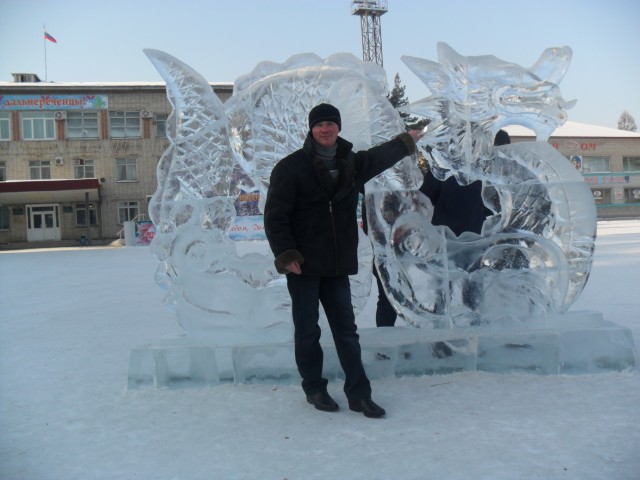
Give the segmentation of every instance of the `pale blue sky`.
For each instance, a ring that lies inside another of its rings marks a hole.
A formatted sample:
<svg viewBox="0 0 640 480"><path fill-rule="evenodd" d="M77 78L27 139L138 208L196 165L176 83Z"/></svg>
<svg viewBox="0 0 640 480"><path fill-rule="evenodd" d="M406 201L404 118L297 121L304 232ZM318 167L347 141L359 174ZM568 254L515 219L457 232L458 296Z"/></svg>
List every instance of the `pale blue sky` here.
<svg viewBox="0 0 640 480"><path fill-rule="evenodd" d="M59 43L47 43L47 80L52 81L162 81L159 75L143 53L143 48L159 49L176 56L213 82L230 81L252 70L258 62L266 60L280 63L296 53L313 52L323 57L340 52L350 52L362 58L360 18L350 14L350 0L116 0L100 2L90 0L0 0L0 81L11 81L13 72L31 72L45 78L43 23ZM390 85L395 74L399 73L410 100L415 101L428 95L429 91L399 59L403 54L436 61L436 43L443 40L464 56L492 54L504 60L527 66L532 66L546 47L569 45L574 51L571 67L560 86L565 100L578 99L577 106L568 111L570 120L615 128L622 110L628 110L640 124L640 4L635 0L541 0L535 1L465 0L388 0L389 11L381 18L384 65Z"/></svg>

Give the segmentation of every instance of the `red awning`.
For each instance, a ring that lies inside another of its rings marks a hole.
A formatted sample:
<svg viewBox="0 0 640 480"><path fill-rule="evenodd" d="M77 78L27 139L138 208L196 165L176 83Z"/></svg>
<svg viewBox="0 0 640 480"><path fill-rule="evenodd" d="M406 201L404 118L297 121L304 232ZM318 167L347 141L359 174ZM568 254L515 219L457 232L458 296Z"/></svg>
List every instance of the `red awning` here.
<svg viewBox="0 0 640 480"><path fill-rule="evenodd" d="M12 181L0 182L0 204L5 205L11 205L33 203L63 203L84 201L87 193L90 201L99 201L99 194L100 184L97 178L85 179L47 180Z"/></svg>

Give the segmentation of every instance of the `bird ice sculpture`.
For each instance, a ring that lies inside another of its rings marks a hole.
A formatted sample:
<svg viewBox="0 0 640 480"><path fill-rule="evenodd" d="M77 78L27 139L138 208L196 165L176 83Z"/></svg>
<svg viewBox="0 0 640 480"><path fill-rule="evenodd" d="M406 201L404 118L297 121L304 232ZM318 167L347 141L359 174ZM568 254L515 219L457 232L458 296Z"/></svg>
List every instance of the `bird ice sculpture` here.
<svg viewBox="0 0 640 480"><path fill-rule="evenodd" d="M296 55L282 64L262 62L251 73L235 80L233 96L223 105L206 80L191 68L172 56L156 50L144 50L167 83L168 98L174 109L168 120L169 147L160 160L157 171L158 187L150 203L150 215L156 226L156 236L151 248L161 262L155 280L169 292L165 301L176 308L180 325L189 333L245 340L252 335L261 341L290 338L289 298L284 278L275 271L272 255L265 242L254 242L242 252L228 234L236 214L234 203L240 192L258 190L264 203L271 170L277 161L299 148L308 133L307 116L311 108L321 102L333 103L343 112L344 135L360 150L392 138L404 129L400 116L386 98L387 88L384 70L377 65L363 62L350 54L336 54L324 60L313 54ZM359 250L360 274L351 280L355 307L364 306L371 284L372 247L362 232ZM415 160L405 159L389 175L390 183L418 186L420 177Z"/></svg>

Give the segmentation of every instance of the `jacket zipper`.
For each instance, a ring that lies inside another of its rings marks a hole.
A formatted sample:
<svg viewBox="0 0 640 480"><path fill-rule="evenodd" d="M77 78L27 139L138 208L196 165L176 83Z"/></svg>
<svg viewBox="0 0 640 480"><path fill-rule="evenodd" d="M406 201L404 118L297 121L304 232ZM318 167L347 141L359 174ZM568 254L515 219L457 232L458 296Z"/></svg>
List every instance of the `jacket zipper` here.
<svg viewBox="0 0 640 480"><path fill-rule="evenodd" d="M336 276L339 272L338 265L338 246L337 242L335 225L334 218L333 214L332 201L329 201L329 211L331 219L332 228L334 244L335 258L335 266Z"/></svg>

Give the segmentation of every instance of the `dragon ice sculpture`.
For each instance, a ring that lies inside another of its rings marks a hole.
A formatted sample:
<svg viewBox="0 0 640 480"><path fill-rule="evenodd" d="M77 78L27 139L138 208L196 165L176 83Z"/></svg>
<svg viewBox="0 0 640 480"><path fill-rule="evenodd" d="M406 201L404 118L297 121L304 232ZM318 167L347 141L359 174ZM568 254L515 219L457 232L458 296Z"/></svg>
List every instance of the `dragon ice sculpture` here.
<svg viewBox="0 0 640 480"><path fill-rule="evenodd" d="M431 226L432 206L422 193L405 191L373 193L366 198L376 262L387 296L408 323L418 326L447 327L454 325L511 325L544 320L549 313L564 313L582 292L590 271L596 233L595 203L588 187L570 162L546 142L551 133L566 121L565 109L575 105L562 99L558 86L570 63L572 50L567 47L546 49L536 64L529 69L489 56L463 57L441 42L438 46L439 63L412 57L403 57L403 61L428 87L433 95L406 107L406 111L430 119L428 130L420 146L436 178L443 180L453 175L462 186L477 180L483 180L483 202L494 214L485 221L481 234L466 232L457 238L447 227ZM508 125L522 125L534 131L538 141L494 147L493 140L499 129Z"/></svg>
<svg viewBox="0 0 640 480"><path fill-rule="evenodd" d="M484 201L494 212L479 235L466 233L456 238L447 228L431 226L432 205L418 190L423 178L414 158L407 158L368 183L365 198L370 232L369 241L361 231L359 258L361 272L351 281L355 308L363 307L369 295L372 249L388 297L405 320L412 326L447 327L472 323L492 325L515 319L522 321L566 310L583 288L590 270L595 234L595 209L589 189L567 160L543 141L567 118L557 85L571 60L569 48L547 50L533 68L527 69L490 57L461 57L443 43L439 45L440 64L416 58L402 59L431 89L433 96L409 106L410 112L432 120L420 145L438 179L453 175L463 184L478 179L485 181ZM343 136L351 141L357 151L390 139L405 128L397 111L388 103L386 76L383 68L345 53L322 59L312 54L298 54L281 64L266 61L235 81L232 97L223 104L202 76L176 58L157 50L144 50L166 82L169 101L174 107L168 121L169 146L157 168L158 186L150 204L150 215L157 228L152 250L160 262L155 280L168 291L166 302L176 309L179 323L189 334L208 335L234 341L252 339L261 342L291 338L289 298L284 277L277 274L266 242L234 242L228 235L236 215L235 202L239 193L258 190L263 204L271 170L278 160L301 147L307 132L307 113L321 101L336 105L342 113ZM527 126L537 132L539 141L492 148L493 134L509 123Z"/></svg>

